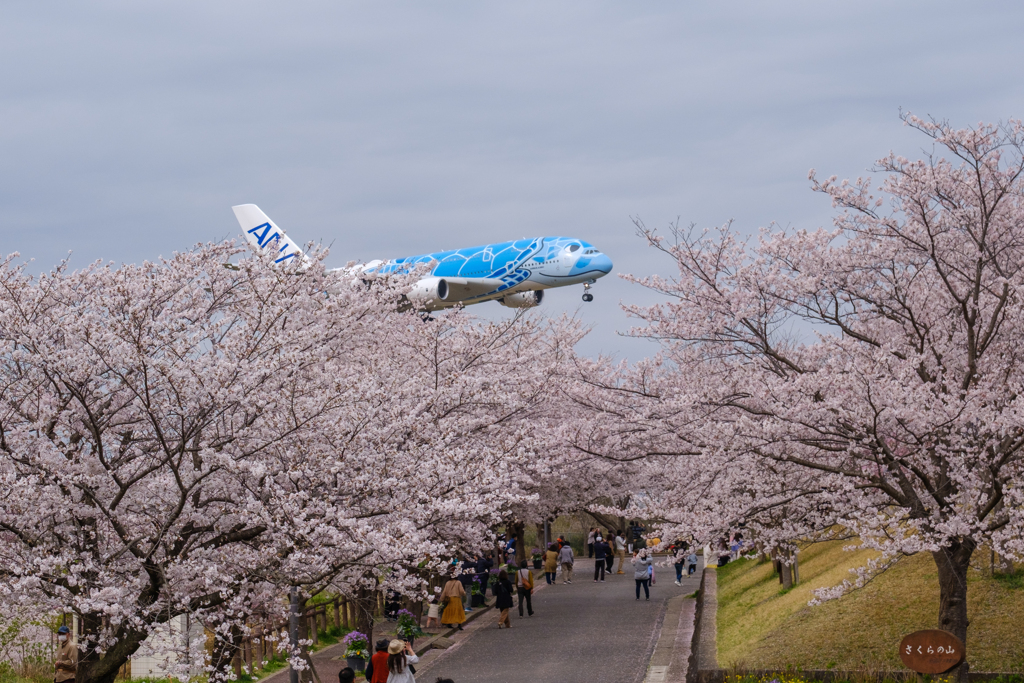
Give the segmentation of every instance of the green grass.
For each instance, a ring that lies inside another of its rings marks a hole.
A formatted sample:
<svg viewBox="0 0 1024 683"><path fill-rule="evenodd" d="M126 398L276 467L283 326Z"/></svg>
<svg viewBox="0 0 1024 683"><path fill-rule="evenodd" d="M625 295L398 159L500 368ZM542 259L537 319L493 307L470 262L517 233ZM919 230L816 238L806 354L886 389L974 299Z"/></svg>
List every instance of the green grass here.
<svg viewBox="0 0 1024 683"><path fill-rule="evenodd" d="M931 555L923 554L907 558L860 590L818 607L808 607L814 588L837 585L851 576L847 571L872 556L868 551L844 552L842 542L813 544L800 553L801 584L788 591L782 591L770 564L745 559L718 569L718 649L720 666L743 669L815 669L903 671L895 647L906 633L936 627L938 610L937 574ZM972 671L1023 671L1024 665L1024 579L1018 575L993 578L972 570L968 578L968 610L970 622L967 649Z"/></svg>

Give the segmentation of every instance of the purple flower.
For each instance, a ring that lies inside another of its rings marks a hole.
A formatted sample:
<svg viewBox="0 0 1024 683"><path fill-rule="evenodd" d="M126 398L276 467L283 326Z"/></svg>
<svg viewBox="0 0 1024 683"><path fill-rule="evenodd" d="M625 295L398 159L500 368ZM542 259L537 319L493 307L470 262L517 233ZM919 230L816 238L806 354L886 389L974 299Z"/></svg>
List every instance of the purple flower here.
<svg viewBox="0 0 1024 683"><path fill-rule="evenodd" d="M368 644L367 636L357 631L353 631L345 635L342 642L348 646L352 646L354 644Z"/></svg>

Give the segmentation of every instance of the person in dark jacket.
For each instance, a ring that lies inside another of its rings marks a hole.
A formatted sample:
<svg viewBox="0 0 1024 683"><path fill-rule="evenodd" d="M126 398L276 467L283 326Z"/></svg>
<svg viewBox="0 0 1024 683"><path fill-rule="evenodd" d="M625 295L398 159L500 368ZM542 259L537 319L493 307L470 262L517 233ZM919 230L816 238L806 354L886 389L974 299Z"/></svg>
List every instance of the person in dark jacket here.
<svg viewBox="0 0 1024 683"><path fill-rule="evenodd" d="M379 639L375 645L375 652L367 664L364 673L367 683L386 683L389 673L387 664L388 654L387 649L390 642L386 639Z"/></svg>
<svg viewBox="0 0 1024 683"><path fill-rule="evenodd" d="M472 612L472 592L471 588L474 581L476 563L474 559L467 558L462 561L461 566L462 574L458 577L465 591L464 602L464 607L466 612Z"/></svg>
<svg viewBox="0 0 1024 683"><path fill-rule="evenodd" d="M482 556L478 556L476 563L476 577L480 584L481 591L482 595L486 595L490 577L490 571L494 564L489 553Z"/></svg>
<svg viewBox="0 0 1024 683"><path fill-rule="evenodd" d="M502 569L499 573L492 590L496 598L495 608L501 611L498 623L498 628L511 628L511 624L509 616L509 610L513 607L514 603L513 596L514 590L506 570Z"/></svg>

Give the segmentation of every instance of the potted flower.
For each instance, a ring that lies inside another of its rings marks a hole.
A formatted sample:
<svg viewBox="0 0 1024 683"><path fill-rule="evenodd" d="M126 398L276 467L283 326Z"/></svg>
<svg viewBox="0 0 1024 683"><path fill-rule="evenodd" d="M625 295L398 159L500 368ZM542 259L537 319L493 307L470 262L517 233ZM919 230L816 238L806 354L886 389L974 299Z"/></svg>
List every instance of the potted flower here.
<svg viewBox="0 0 1024 683"><path fill-rule="evenodd" d="M542 565L542 560L543 556L539 548L534 547L531 552L532 560L534 569L541 569Z"/></svg>
<svg viewBox="0 0 1024 683"><path fill-rule="evenodd" d="M369 644L367 636L357 631L352 631L345 636L342 641L346 646L345 655L347 666L357 671L363 671L365 668L365 662L370 658Z"/></svg>
<svg viewBox="0 0 1024 683"><path fill-rule="evenodd" d="M409 642L411 646L414 642L415 638L426 633L419 626L418 620L413 613L405 609L400 609L397 614L398 623L396 633L398 637Z"/></svg>
<svg viewBox="0 0 1024 683"><path fill-rule="evenodd" d="M485 604L485 596L482 591L482 587L480 581L474 580L471 585L471 607L475 608Z"/></svg>

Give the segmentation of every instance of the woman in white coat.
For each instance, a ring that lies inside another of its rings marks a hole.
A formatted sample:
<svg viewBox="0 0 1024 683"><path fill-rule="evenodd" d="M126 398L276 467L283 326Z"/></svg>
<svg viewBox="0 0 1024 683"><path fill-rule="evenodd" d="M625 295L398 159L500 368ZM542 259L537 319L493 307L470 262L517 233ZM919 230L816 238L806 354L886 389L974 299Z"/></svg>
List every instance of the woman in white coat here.
<svg viewBox="0 0 1024 683"><path fill-rule="evenodd" d="M389 657L387 661L389 673L386 683L415 683L414 674L410 666L420 661L411 646L408 642L396 639L391 641L388 648Z"/></svg>

